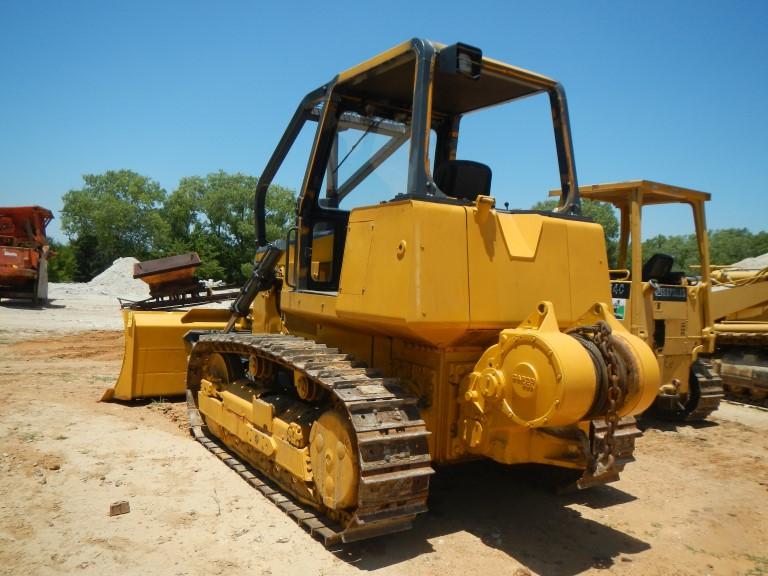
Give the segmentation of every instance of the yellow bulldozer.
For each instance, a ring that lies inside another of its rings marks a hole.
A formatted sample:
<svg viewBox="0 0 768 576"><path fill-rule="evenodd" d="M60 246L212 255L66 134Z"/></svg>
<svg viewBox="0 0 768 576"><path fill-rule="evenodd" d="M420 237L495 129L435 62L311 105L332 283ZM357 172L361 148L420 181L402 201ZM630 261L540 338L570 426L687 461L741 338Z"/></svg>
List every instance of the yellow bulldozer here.
<svg viewBox="0 0 768 576"><path fill-rule="evenodd" d="M448 46L414 38L340 74L302 100L260 178L254 195L258 250L254 273L226 317L215 311L126 311L126 357L120 379L111 394L118 399L186 391L192 432L198 440L326 544L358 540L408 528L416 515L425 511L432 467L486 457L505 464L536 463L571 470L579 488L616 480L625 463L632 461L635 438L640 435L633 416L648 409L659 387L659 369L652 349L613 317L606 248L601 227L582 216L565 94L560 84L547 77L485 57L479 48L459 43ZM499 209L491 189L491 168L481 162L457 159L463 116L543 94L550 110L562 196L555 211ZM283 242L266 242L266 192L301 131L309 126L313 142L297 204L295 224ZM403 158L394 194L380 202L367 201L366 188L391 175L392 158ZM343 165L353 152L365 155L353 168Z"/></svg>
<svg viewBox="0 0 768 576"><path fill-rule="evenodd" d="M582 198L609 203L619 210L620 230L616 269L610 271L614 315L634 334L646 341L654 349L659 362L661 385L651 411L654 415L684 421L703 420L718 407L725 389L764 400L768 381L768 357L765 352L768 341L768 275L765 270L746 271L728 267L713 271L710 260L705 211L705 203L712 198L708 193L646 180L582 186L580 191ZM692 276L675 268L674 258L667 254L642 254L642 225L644 212L654 207L675 205L690 206L697 239L699 274Z"/></svg>

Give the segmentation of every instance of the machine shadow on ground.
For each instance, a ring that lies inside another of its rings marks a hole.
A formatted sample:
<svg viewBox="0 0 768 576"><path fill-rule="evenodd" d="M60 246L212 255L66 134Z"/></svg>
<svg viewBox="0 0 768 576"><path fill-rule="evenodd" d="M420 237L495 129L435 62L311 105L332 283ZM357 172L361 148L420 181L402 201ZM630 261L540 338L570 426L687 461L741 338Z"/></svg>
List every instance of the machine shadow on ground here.
<svg viewBox="0 0 768 576"><path fill-rule="evenodd" d="M53 300L49 300L44 303L33 304L31 300L1 298L0 303L0 308L23 309L41 310L46 309L61 309L66 308L66 304L56 304Z"/></svg>
<svg viewBox="0 0 768 576"><path fill-rule="evenodd" d="M435 552L428 540L464 531L475 536L488 546L502 551L521 564L537 573L570 576L591 568L607 568L614 564L619 556L637 554L650 548L650 544L615 529L586 518L567 506L579 504L598 509L622 504L635 500L634 496L608 485L557 496L551 482L539 467L512 467L484 461L440 469L432 479L430 489L429 512L418 517L411 531L346 546L336 556L362 570L372 570L397 564L419 555Z"/></svg>
<svg viewBox="0 0 768 576"><path fill-rule="evenodd" d="M638 428L643 432L648 429L652 429L664 432L674 432L681 428L700 429L704 429L719 426L719 423L709 420L705 420L686 422L682 422L673 420L643 417L638 420Z"/></svg>
<svg viewBox="0 0 768 576"><path fill-rule="evenodd" d="M637 554L650 549L649 543L585 517L568 506L579 505L598 510L622 505L636 500L635 496L609 485L598 486L585 490L558 494L557 489L566 479L553 468L531 465L505 466L486 459L474 462L438 468L430 483L429 511L417 517L412 530L346 545L331 551L341 560L363 571L370 571L399 564L436 551L430 541L461 532L467 532L489 547L499 550L532 571L543 574L561 576L573 576L591 568L608 568L619 561L619 557ZM186 403L178 398L124 402L112 401L125 406L147 406L158 403L182 407Z"/></svg>

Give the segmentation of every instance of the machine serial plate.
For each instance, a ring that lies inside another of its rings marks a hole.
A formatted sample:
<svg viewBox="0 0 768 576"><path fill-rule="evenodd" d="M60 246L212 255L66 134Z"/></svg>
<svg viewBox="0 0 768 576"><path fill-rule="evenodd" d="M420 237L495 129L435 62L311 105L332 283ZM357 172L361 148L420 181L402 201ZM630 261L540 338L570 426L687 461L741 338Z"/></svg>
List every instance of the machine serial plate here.
<svg viewBox="0 0 768 576"><path fill-rule="evenodd" d="M687 299L687 292L685 287L679 286L659 286L654 289L653 299L657 301L666 301L685 302Z"/></svg>

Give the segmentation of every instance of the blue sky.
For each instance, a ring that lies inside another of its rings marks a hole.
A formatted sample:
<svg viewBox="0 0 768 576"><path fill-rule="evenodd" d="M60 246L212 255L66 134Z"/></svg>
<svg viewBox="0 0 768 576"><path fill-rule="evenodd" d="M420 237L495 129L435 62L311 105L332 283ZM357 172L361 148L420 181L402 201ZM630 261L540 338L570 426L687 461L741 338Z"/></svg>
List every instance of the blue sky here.
<svg viewBox="0 0 768 576"><path fill-rule="evenodd" d="M82 174L125 168L147 175L172 192L181 177L223 170L258 175L301 97L340 71L406 39L420 36L446 43L461 41L481 47L486 55L554 77L564 84L568 96L580 184L643 178L712 192L708 215L710 228L746 227L754 231L765 230L768 196L765 174L768 161L768 33L768 1L589 2L335 2L331 3L207 1L70 1L0 0L0 205L34 203L60 210L62 193L82 185ZM546 196L546 187L557 180L552 158L539 158L539 145L509 150L507 130L482 130L483 147L472 147L472 160L517 160L515 185L499 169L494 171L494 195L524 209ZM646 234L691 232L688 215L672 211L647 223ZM277 182L294 188L301 180L301 162L288 165ZM529 172L547 174L539 179L525 175ZM56 220L51 231L61 239Z"/></svg>

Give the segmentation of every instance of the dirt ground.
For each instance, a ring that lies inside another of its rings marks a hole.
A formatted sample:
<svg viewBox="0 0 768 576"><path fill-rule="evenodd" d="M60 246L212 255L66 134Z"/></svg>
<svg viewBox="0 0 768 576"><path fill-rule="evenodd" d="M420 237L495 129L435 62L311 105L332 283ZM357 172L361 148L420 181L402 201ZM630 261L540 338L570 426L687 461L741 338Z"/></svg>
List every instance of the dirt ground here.
<svg viewBox="0 0 768 576"><path fill-rule="evenodd" d="M389 575L566 575L606 573L633 575L768 574L768 412L727 403L703 426L679 426L647 421L636 451L637 461L627 467L618 483L560 497L542 486L537 471L482 463L441 469L432 479L429 513L418 517L413 530L329 552L188 435L182 402L97 403L103 389L112 385L120 369L123 344L118 311L108 301L81 309L77 303L58 301L50 311L0 304L0 574L76 574L207 575L211 574L308 575L384 574ZM109 517L111 502L128 500L131 513Z"/></svg>

